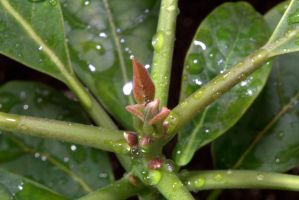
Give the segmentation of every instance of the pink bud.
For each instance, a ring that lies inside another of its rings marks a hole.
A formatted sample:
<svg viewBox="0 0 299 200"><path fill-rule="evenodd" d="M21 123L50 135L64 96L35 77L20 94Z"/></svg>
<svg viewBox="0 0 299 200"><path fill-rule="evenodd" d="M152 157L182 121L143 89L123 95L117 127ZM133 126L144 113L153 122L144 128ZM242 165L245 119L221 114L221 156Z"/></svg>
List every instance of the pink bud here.
<svg viewBox="0 0 299 200"><path fill-rule="evenodd" d="M130 105L126 106L126 110L132 114L137 117L143 122L144 120L144 116L143 111L145 106L143 105L145 104L136 104L134 105Z"/></svg>
<svg viewBox="0 0 299 200"><path fill-rule="evenodd" d="M155 95L155 87L153 81L152 81L150 76L144 66L139 63L138 62L137 60L133 58L132 60L133 68L133 91L134 97L137 103L145 103L153 100Z"/></svg>
<svg viewBox="0 0 299 200"><path fill-rule="evenodd" d="M142 138L140 142L141 146L145 147L149 145L151 141L151 138L148 136L146 136Z"/></svg>
<svg viewBox="0 0 299 200"><path fill-rule="evenodd" d="M163 161L161 159L157 158L158 159L154 159L150 161L149 160L148 167L148 168L154 170L158 169L162 167Z"/></svg>
<svg viewBox="0 0 299 200"><path fill-rule="evenodd" d="M131 132L124 132L124 137L127 143L130 147L133 147L137 145L137 137L135 133Z"/></svg>
<svg viewBox="0 0 299 200"><path fill-rule="evenodd" d="M160 112L161 113L159 113L150 120L149 123L151 125L155 124L155 123L164 121L167 117L169 115L170 111L168 108L164 107L163 107Z"/></svg>

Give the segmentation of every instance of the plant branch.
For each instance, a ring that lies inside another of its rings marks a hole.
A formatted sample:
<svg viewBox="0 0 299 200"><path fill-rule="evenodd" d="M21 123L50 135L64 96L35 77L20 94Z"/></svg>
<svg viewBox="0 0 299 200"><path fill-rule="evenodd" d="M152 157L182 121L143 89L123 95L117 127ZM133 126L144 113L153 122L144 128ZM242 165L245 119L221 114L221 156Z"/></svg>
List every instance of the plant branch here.
<svg viewBox="0 0 299 200"><path fill-rule="evenodd" d="M54 120L45 119L33 117L22 116L0 112L0 129L19 133L26 135L34 136L53 139L88 146L104 150L122 154L128 154L130 149L124 139L123 135L121 131L114 130L110 130L102 128L79 124L75 123L71 123Z"/></svg>
<svg viewBox="0 0 299 200"><path fill-rule="evenodd" d="M79 80L74 75L66 74L65 77L67 81L68 86L75 94L79 100L96 124L103 127L112 129L116 129L117 127L106 112L101 106L93 97L92 95L88 93Z"/></svg>
<svg viewBox="0 0 299 200"><path fill-rule="evenodd" d="M208 105L212 103L216 100L235 85L243 80L253 72L265 63L270 58L267 50L262 48L251 55L244 60L234 66L225 73L219 75L215 78L199 89L173 109L170 114L166 120L166 123L168 123L168 138L171 139L174 135L177 130L189 122L196 114L205 109Z"/></svg>
<svg viewBox="0 0 299 200"><path fill-rule="evenodd" d="M162 0L161 2L159 18L157 32L153 40L154 52L152 74L153 80L156 87L156 96L155 98L161 100L161 106L166 106L167 104L168 95L171 69L174 44L175 36L176 18L178 11L178 0Z"/></svg>
<svg viewBox="0 0 299 200"><path fill-rule="evenodd" d="M286 190L299 191L299 176L270 172L265 172L246 170L214 170L210 171L205 171L183 172L181 177L184 182L187 186L189 190L196 191L202 190L221 189L246 189L250 188L261 189L271 189Z"/></svg>
<svg viewBox="0 0 299 200"><path fill-rule="evenodd" d="M101 200L99 199L108 200L123 200L127 199L136 195L143 189L145 189L141 186L135 186L130 183L128 177L125 177L115 182L97 191L91 193L77 200Z"/></svg>
<svg viewBox="0 0 299 200"><path fill-rule="evenodd" d="M165 198L169 200L193 200L194 198L178 177L174 174L169 172L163 171L162 172L162 176L160 181L159 182L156 186L156 187Z"/></svg>

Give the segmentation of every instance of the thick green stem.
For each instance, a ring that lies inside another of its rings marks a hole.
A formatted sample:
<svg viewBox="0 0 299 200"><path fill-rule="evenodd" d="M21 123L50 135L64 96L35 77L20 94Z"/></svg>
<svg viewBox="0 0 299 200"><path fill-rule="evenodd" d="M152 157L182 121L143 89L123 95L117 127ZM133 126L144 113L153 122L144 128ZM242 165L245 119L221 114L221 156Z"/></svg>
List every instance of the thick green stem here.
<svg viewBox="0 0 299 200"><path fill-rule="evenodd" d="M260 49L248 57L244 60L233 67L225 73L219 75L208 83L202 87L181 103L172 110L169 116L166 120L166 123L168 123L168 139L172 138L177 130L190 121L197 113L201 111L238 83L243 80L254 71L257 69L269 59L268 51L264 49Z"/></svg>
<svg viewBox="0 0 299 200"><path fill-rule="evenodd" d="M159 182L156 186L156 187L165 198L169 200L193 200L194 198L178 177L173 173L162 171L162 176L160 181Z"/></svg>
<svg viewBox="0 0 299 200"><path fill-rule="evenodd" d="M125 200L138 194L143 188L142 186L135 186L130 183L127 176L97 191L91 193L77 200Z"/></svg>
<svg viewBox="0 0 299 200"><path fill-rule="evenodd" d="M16 132L21 134L34 136L53 139L72 143L84 145L104 150L122 154L128 154L130 149L124 139L123 135L121 131L114 130L110 130L102 128L85 125L74 123L70 123L53 120L39 118L33 117L29 117L11 114L0 112L0 129L2 130Z"/></svg>
<svg viewBox="0 0 299 200"><path fill-rule="evenodd" d="M187 186L189 190L196 191L202 190L225 189L246 189L250 188L261 189L271 189L286 190L299 191L299 176L291 175L269 172L265 172L245 170L213 170L211 171L204 171L184 172L181 177L184 182Z"/></svg>
<svg viewBox="0 0 299 200"><path fill-rule="evenodd" d="M89 94L77 78L73 75L65 74L65 77L67 81L69 87L75 94L79 100L96 124L106 128L114 129L118 128L116 126L107 113L93 97L91 94Z"/></svg>
<svg viewBox="0 0 299 200"><path fill-rule="evenodd" d="M286 34L275 42L267 44L258 50L247 57L242 61L237 64L224 73L219 75L205 85L199 89L173 109L168 117L165 121L168 125L167 138L165 142L169 141L175 134L177 130L192 120L195 115L206 108L210 104L212 103L237 84L246 78L252 73L256 70L260 68L265 62L276 56L275 51L280 47L297 37L298 33L298 29L294 29Z"/></svg>
<svg viewBox="0 0 299 200"><path fill-rule="evenodd" d="M175 36L176 18L178 11L178 0L162 0L161 3L157 32L153 40L153 45L155 50L154 52L152 74L153 80L156 87L156 96L155 98L160 100L162 106L167 105L170 77L172 63L172 59L174 44Z"/></svg>

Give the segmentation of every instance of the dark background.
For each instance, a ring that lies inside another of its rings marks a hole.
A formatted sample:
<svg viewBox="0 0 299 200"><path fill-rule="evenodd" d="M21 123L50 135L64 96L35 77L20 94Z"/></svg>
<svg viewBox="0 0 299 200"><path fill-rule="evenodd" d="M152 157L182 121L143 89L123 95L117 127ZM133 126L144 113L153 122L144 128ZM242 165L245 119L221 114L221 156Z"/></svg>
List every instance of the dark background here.
<svg viewBox="0 0 299 200"><path fill-rule="evenodd" d="M169 107L171 108L177 104L179 92L182 68L185 55L195 32L199 24L203 19L206 16L217 6L228 1L220 0L180 0L179 3L180 13L177 20L176 41L175 46L171 85L170 92L173 94L169 102ZM50 77L25 67L3 56L0 56L0 84L8 81L17 79L26 80L35 80L40 81L62 90L66 89L65 85ZM285 200L292 200L299 199L299 193L284 191L258 190L228 190L223 192L219 199L224 200ZM212 165L209 147L205 147L196 154L196 158L188 166L189 169L212 169ZM256 9L258 11L263 14L276 4L283 1L281 0L248 0ZM199 192L197 195L197 199L204 199L208 196L209 192ZM119 165L115 163L115 168L119 175L122 175L122 170ZM295 169L290 172L297 175L299 170ZM171 149L172 144L170 144L167 149Z"/></svg>

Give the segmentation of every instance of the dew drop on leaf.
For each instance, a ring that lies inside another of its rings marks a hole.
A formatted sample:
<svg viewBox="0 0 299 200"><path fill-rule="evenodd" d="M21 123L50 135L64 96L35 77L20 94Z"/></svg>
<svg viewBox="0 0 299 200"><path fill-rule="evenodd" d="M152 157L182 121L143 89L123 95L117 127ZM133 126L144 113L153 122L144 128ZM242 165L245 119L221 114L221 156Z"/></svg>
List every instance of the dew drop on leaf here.
<svg viewBox="0 0 299 200"><path fill-rule="evenodd" d="M159 30L153 38L152 41L152 45L157 52L161 52L160 51L164 44L164 36L163 32L160 31Z"/></svg>
<svg viewBox="0 0 299 200"><path fill-rule="evenodd" d="M200 177L196 179L193 184L197 189L200 188L204 187L205 183L206 182L205 177Z"/></svg>
<svg viewBox="0 0 299 200"><path fill-rule="evenodd" d="M256 177L257 180L260 181L264 180L264 175L260 174L259 173Z"/></svg>
<svg viewBox="0 0 299 200"><path fill-rule="evenodd" d="M56 6L57 4L57 0L49 0L49 4L52 6Z"/></svg>
<svg viewBox="0 0 299 200"><path fill-rule="evenodd" d="M299 9L298 9L288 17L288 22L291 26L291 24L299 23Z"/></svg>

